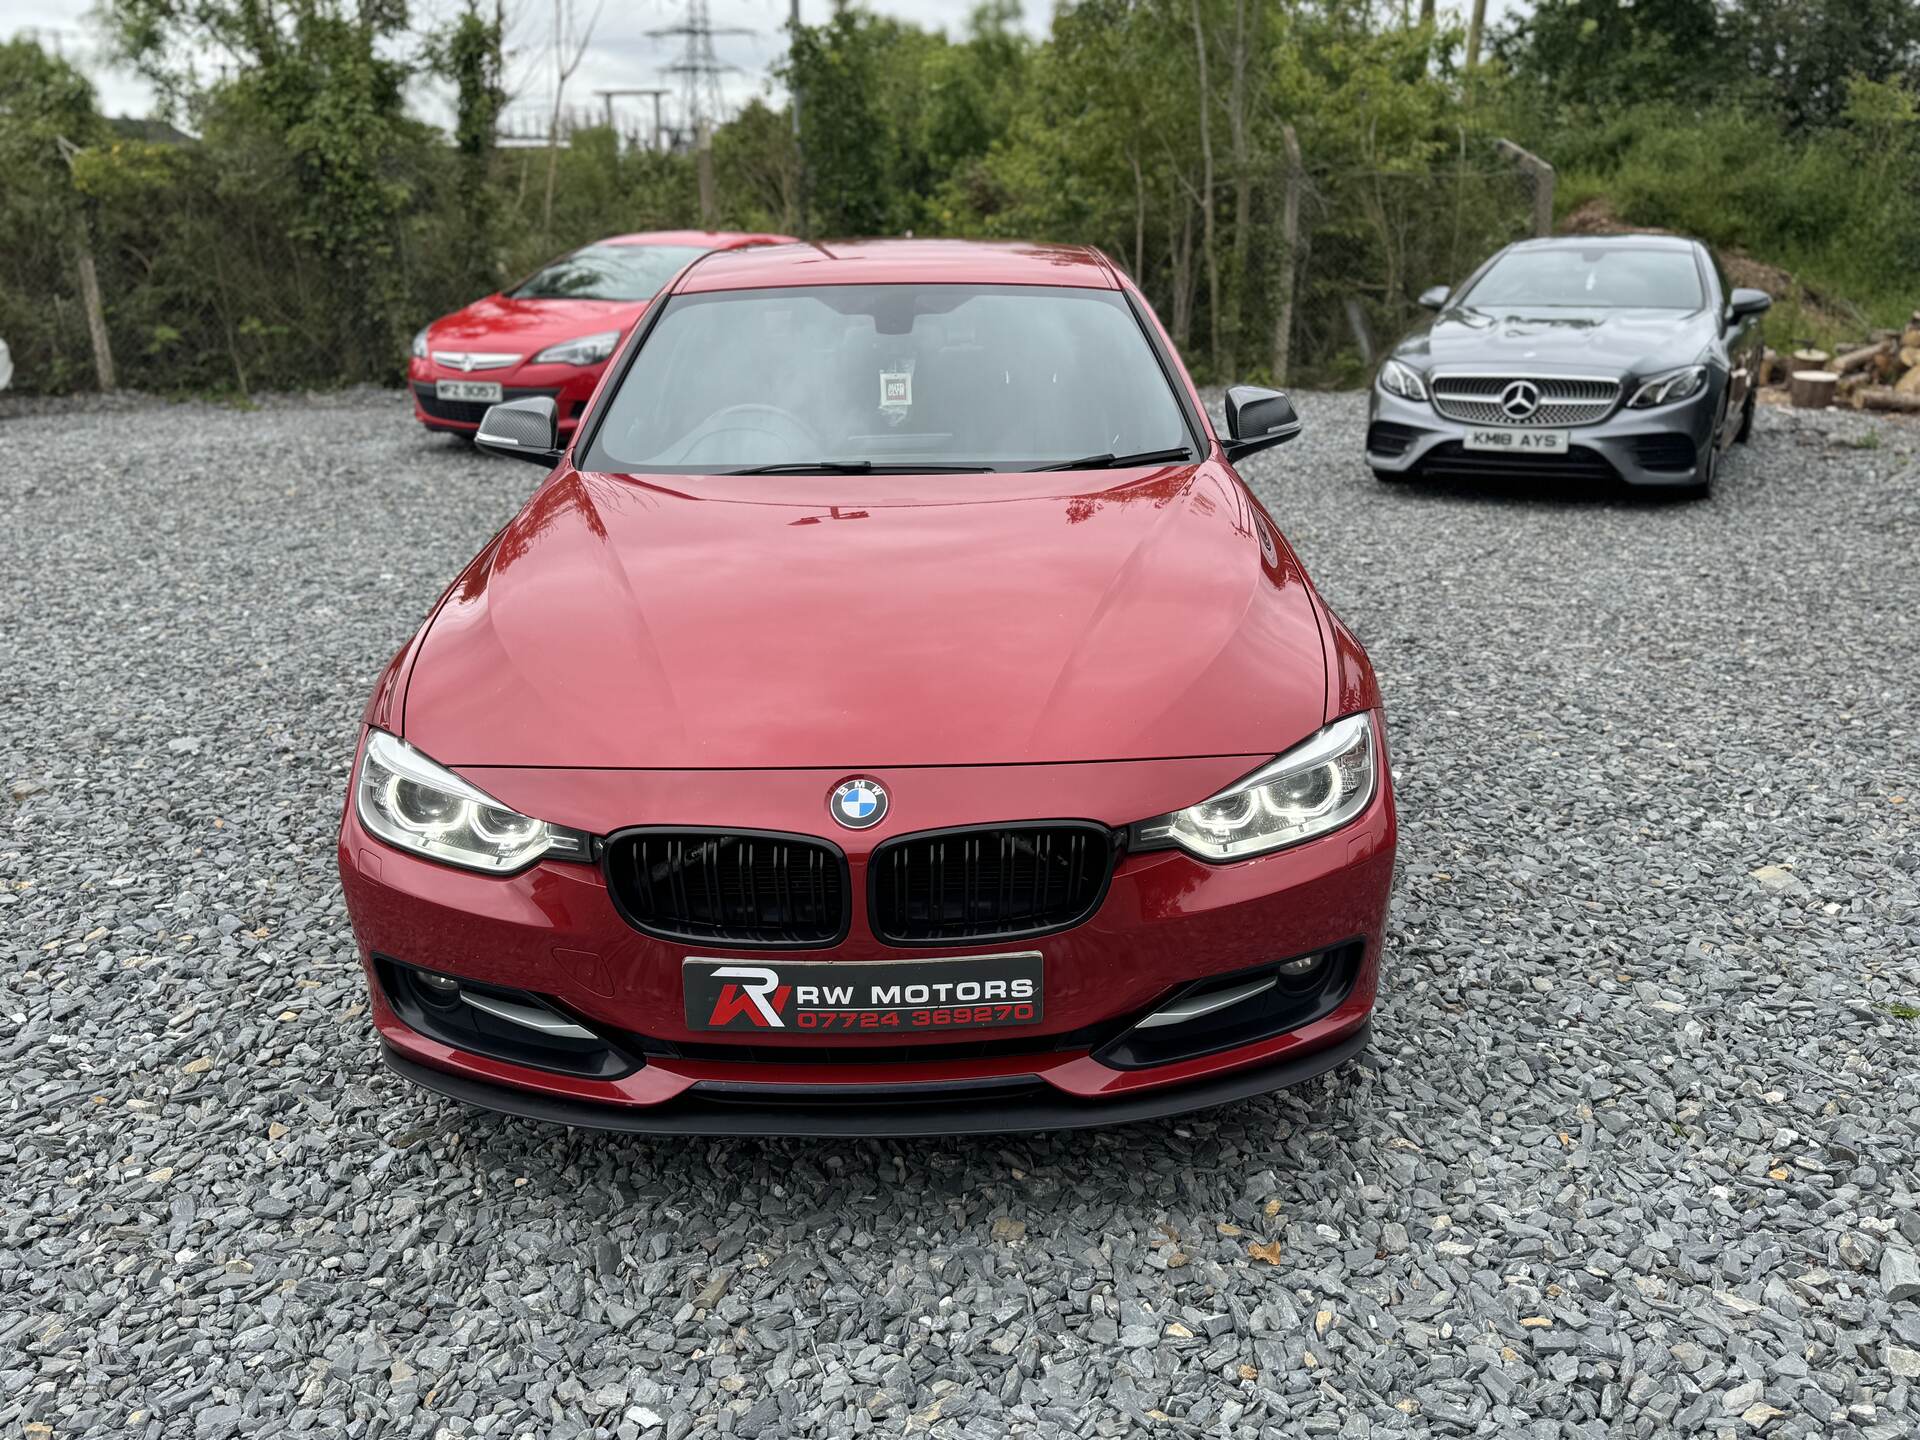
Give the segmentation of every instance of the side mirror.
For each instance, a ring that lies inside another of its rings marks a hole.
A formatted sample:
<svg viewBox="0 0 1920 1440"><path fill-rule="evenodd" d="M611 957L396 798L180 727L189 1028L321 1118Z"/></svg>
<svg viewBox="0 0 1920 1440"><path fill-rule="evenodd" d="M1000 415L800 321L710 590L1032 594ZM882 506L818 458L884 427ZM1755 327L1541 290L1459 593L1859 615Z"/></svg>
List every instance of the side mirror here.
<svg viewBox="0 0 1920 1440"><path fill-rule="evenodd" d="M1425 309L1437 311L1445 306L1451 294L1450 287L1443 285L1435 285L1422 292L1418 299L1418 304Z"/></svg>
<svg viewBox="0 0 1920 1440"><path fill-rule="evenodd" d="M1302 424L1289 397L1283 392L1245 385L1228 388L1225 399L1229 438L1224 448L1228 461L1236 461L1244 456L1293 439L1301 432Z"/></svg>
<svg viewBox="0 0 1920 1440"><path fill-rule="evenodd" d="M542 396L493 404L485 412L474 438L479 447L501 455L541 464L550 468L559 462L562 452L557 440L557 411L554 399Z"/></svg>
<svg viewBox="0 0 1920 1440"><path fill-rule="evenodd" d="M1761 290L1750 288L1736 288L1730 294L1727 309L1729 323L1748 317L1762 314L1770 309L1772 302L1771 296Z"/></svg>

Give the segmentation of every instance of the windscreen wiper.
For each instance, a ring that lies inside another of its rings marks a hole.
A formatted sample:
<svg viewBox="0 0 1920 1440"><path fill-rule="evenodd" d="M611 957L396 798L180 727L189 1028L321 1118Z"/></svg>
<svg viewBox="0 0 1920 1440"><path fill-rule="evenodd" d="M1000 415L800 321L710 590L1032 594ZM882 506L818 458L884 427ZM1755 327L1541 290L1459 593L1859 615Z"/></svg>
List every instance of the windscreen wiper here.
<svg viewBox="0 0 1920 1440"><path fill-rule="evenodd" d="M871 460L857 459L825 459L808 462L782 462L730 470L721 473L733 475L778 474L859 474L874 473L897 474L970 473L990 470L990 466L982 464L937 464L910 462L877 464Z"/></svg>
<svg viewBox="0 0 1920 1440"><path fill-rule="evenodd" d="M824 459L810 462L780 462L731 470L724 473L741 475L795 473L869 473L873 468L873 462L866 460L840 460Z"/></svg>
<svg viewBox="0 0 1920 1440"><path fill-rule="evenodd" d="M1166 462L1192 460L1190 448L1182 446L1120 455L1109 452L1083 457L1079 459L1035 467L1036 471L1049 471L1117 468Z"/></svg>

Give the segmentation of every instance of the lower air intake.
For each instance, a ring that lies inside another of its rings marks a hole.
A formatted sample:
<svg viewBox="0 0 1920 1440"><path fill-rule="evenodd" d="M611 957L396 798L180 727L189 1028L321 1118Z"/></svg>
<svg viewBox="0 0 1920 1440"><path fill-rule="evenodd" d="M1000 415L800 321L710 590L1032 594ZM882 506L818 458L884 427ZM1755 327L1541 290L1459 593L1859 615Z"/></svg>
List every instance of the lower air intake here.
<svg viewBox="0 0 1920 1440"><path fill-rule="evenodd" d="M1170 996L1132 1028L1093 1052L1096 1060L1119 1069L1148 1068L1217 1053L1284 1034L1330 1014L1353 989L1364 955L1364 941L1354 940L1307 957L1190 984ZM1298 968L1309 959L1315 961L1309 969Z"/></svg>

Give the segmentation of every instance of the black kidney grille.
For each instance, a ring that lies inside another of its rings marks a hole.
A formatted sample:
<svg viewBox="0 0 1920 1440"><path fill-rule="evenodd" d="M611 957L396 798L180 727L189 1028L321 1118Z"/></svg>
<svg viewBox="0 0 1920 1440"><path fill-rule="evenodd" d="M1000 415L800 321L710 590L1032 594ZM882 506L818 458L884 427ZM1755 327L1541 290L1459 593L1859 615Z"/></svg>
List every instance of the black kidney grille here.
<svg viewBox="0 0 1920 1440"><path fill-rule="evenodd" d="M831 945L845 936L849 914L846 864L841 852L825 843L778 834L683 831L646 831L614 836L605 847L605 876L619 910L635 928L660 937L705 943L795 947Z"/></svg>
<svg viewBox="0 0 1920 1440"><path fill-rule="evenodd" d="M899 945L1014 938L1070 927L1086 919L1103 898L1116 854L1112 832L1091 823L1058 822L938 832L890 840L877 849L868 868L871 925L877 938Z"/></svg>

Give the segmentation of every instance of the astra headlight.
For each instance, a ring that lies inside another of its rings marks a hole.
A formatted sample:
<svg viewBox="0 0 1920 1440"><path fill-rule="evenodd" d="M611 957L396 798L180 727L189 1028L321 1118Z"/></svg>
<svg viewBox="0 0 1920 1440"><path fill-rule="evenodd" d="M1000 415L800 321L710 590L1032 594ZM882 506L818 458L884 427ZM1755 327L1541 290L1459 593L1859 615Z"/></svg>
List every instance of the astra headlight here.
<svg viewBox="0 0 1920 1440"><path fill-rule="evenodd" d="M1643 383L1628 402L1629 408L1649 408L1689 398L1702 390L1706 384L1707 368L1702 365L1695 365L1658 375Z"/></svg>
<svg viewBox="0 0 1920 1440"><path fill-rule="evenodd" d="M369 736L355 784L356 807L361 823L372 833L396 847L452 865L497 874L513 872L544 856L574 860L591 859L591 841L587 833L547 823L511 810L390 734L375 730Z"/></svg>
<svg viewBox="0 0 1920 1440"><path fill-rule="evenodd" d="M1375 792L1377 762L1371 715L1363 712L1336 721L1263 768L1199 804L1132 825L1129 847L1136 850L1177 846L1207 861L1228 861L1262 854L1326 834L1362 814Z"/></svg>
<svg viewBox="0 0 1920 1440"><path fill-rule="evenodd" d="M411 343L411 354L414 359L428 359L428 327L422 327L414 336Z"/></svg>
<svg viewBox="0 0 1920 1440"><path fill-rule="evenodd" d="M584 366L596 364L608 358L618 346L622 332L615 330L581 337L552 346L538 353L532 363L551 363Z"/></svg>
<svg viewBox="0 0 1920 1440"><path fill-rule="evenodd" d="M1398 360L1388 359L1383 364L1379 373L1379 383L1382 389L1398 397L1413 401L1426 401L1427 395L1424 380L1418 372Z"/></svg>

